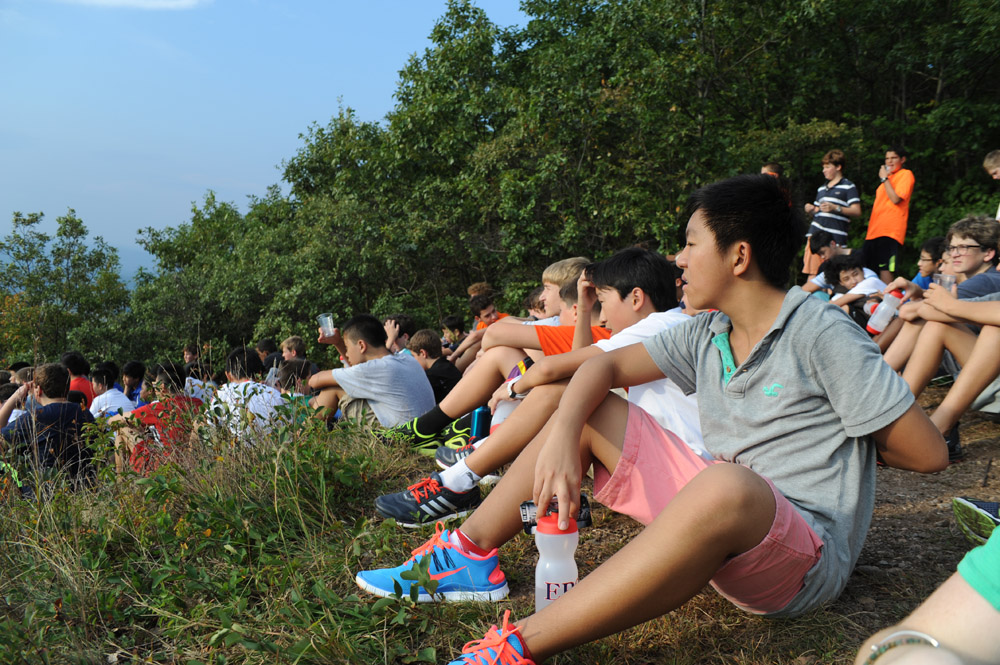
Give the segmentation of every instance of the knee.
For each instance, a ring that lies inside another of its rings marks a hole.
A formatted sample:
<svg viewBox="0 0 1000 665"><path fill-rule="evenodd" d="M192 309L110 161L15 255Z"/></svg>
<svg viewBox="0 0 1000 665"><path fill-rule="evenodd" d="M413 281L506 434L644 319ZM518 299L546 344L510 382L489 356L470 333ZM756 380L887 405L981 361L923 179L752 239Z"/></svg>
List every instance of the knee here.
<svg viewBox="0 0 1000 665"><path fill-rule="evenodd" d="M738 464L715 464L701 471L689 484L715 515L732 522L739 523L754 515L774 517L774 496L770 486L762 477L751 470Z"/></svg>

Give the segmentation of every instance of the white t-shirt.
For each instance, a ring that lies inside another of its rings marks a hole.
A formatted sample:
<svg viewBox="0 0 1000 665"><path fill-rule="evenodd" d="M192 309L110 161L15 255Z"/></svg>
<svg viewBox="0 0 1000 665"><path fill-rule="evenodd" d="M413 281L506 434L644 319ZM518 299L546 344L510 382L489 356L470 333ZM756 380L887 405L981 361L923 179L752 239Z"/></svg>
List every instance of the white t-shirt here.
<svg viewBox="0 0 1000 665"><path fill-rule="evenodd" d="M367 400L382 427L391 427L409 421L433 408L436 404L431 386L421 365L410 354L391 354L386 356L375 358L354 366L332 370L333 377L351 398Z"/></svg>
<svg viewBox="0 0 1000 665"><path fill-rule="evenodd" d="M210 401L217 387L215 383L210 381L208 382L192 377L187 377L185 383L184 390L184 394L190 397L196 398L206 403Z"/></svg>
<svg viewBox="0 0 1000 665"><path fill-rule="evenodd" d="M836 304L839 299L846 295L850 295L859 294L865 296L881 293L888 287L879 277L872 276L865 279L860 282L854 287L844 294L838 294L832 297L830 302Z"/></svg>
<svg viewBox="0 0 1000 665"><path fill-rule="evenodd" d="M560 317L557 315L537 320L526 320L522 322L522 325L540 326L561 326Z"/></svg>
<svg viewBox="0 0 1000 665"><path fill-rule="evenodd" d="M95 418L112 416L131 412L135 407L134 402L116 388L111 388L102 394L95 396L91 404L90 411Z"/></svg>
<svg viewBox="0 0 1000 665"><path fill-rule="evenodd" d="M702 436L696 394L687 395L670 379L665 378L628 388L628 401L640 407L652 416L661 426L677 435L694 451L707 459L713 459L705 448ZM657 312L615 334L610 338L594 343L602 351L607 352L641 342L692 318L682 312L679 307L665 312Z"/></svg>
<svg viewBox="0 0 1000 665"><path fill-rule="evenodd" d="M279 418L275 408L284 405L281 393L273 388L253 381L227 383L217 390L209 408L217 424L227 426L234 435L240 438L268 433L278 424Z"/></svg>

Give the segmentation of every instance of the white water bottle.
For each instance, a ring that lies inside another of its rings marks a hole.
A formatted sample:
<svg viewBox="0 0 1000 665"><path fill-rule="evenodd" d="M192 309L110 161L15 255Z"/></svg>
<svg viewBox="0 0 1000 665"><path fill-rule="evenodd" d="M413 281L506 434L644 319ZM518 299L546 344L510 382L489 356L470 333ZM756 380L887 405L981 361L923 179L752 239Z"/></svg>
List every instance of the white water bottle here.
<svg viewBox="0 0 1000 665"><path fill-rule="evenodd" d="M886 294L881 302L870 317L866 327L867 331L871 334L878 334L884 331L893 318L897 313L898 307L902 300L904 294L899 290L894 290L890 294Z"/></svg>
<svg viewBox="0 0 1000 665"><path fill-rule="evenodd" d="M575 560L575 553L579 539L579 533L575 520L569 518L569 527L565 530L558 530L558 515L553 514L539 518L535 531L536 544L539 554L535 579L535 612L537 612L568 591L578 582L578 572Z"/></svg>

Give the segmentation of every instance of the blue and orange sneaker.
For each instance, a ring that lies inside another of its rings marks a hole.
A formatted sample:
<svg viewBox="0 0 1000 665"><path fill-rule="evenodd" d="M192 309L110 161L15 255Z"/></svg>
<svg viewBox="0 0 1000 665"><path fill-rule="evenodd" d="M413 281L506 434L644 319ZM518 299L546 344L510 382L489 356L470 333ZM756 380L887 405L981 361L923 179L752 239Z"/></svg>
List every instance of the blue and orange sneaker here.
<svg viewBox="0 0 1000 665"><path fill-rule="evenodd" d="M400 574L411 570L426 557L431 557L428 572L431 578L439 582L433 596L421 587L417 598L417 602L432 602L438 599L449 601L496 601L505 598L509 592L505 576L499 567L498 552L495 548L483 556L466 553L453 545L449 540L449 532L438 522L433 536L423 545L412 551L412 557L403 564L394 568L379 569L359 572L356 576L358 586L368 592L385 597L394 595L397 583L402 590L403 596L407 596L414 581L403 579Z"/></svg>
<svg viewBox="0 0 1000 665"><path fill-rule="evenodd" d="M510 624L508 620L510 612L508 609L504 614L502 627L492 626L483 639L469 642L464 647L460 658L451 662L449 665L536 665L530 657L520 635L518 627Z"/></svg>

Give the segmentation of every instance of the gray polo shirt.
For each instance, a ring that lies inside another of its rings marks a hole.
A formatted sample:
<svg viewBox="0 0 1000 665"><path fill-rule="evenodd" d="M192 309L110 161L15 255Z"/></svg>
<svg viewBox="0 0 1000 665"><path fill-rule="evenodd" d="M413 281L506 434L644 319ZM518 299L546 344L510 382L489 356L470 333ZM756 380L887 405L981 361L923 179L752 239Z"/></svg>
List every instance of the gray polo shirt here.
<svg viewBox="0 0 1000 665"><path fill-rule="evenodd" d="M781 311L769 331L739 366L734 363L729 344L730 318L719 312L703 314L643 342L657 366L687 393L697 392L705 446L716 459L738 463L771 480L798 511L824 543L821 559L807 575L804 587L787 607L774 615L798 615L840 595L859 556L873 511L875 479L875 445L866 436L896 421L915 401L905 382L884 362L876 344L838 308L813 297L796 287L787 293Z"/></svg>

